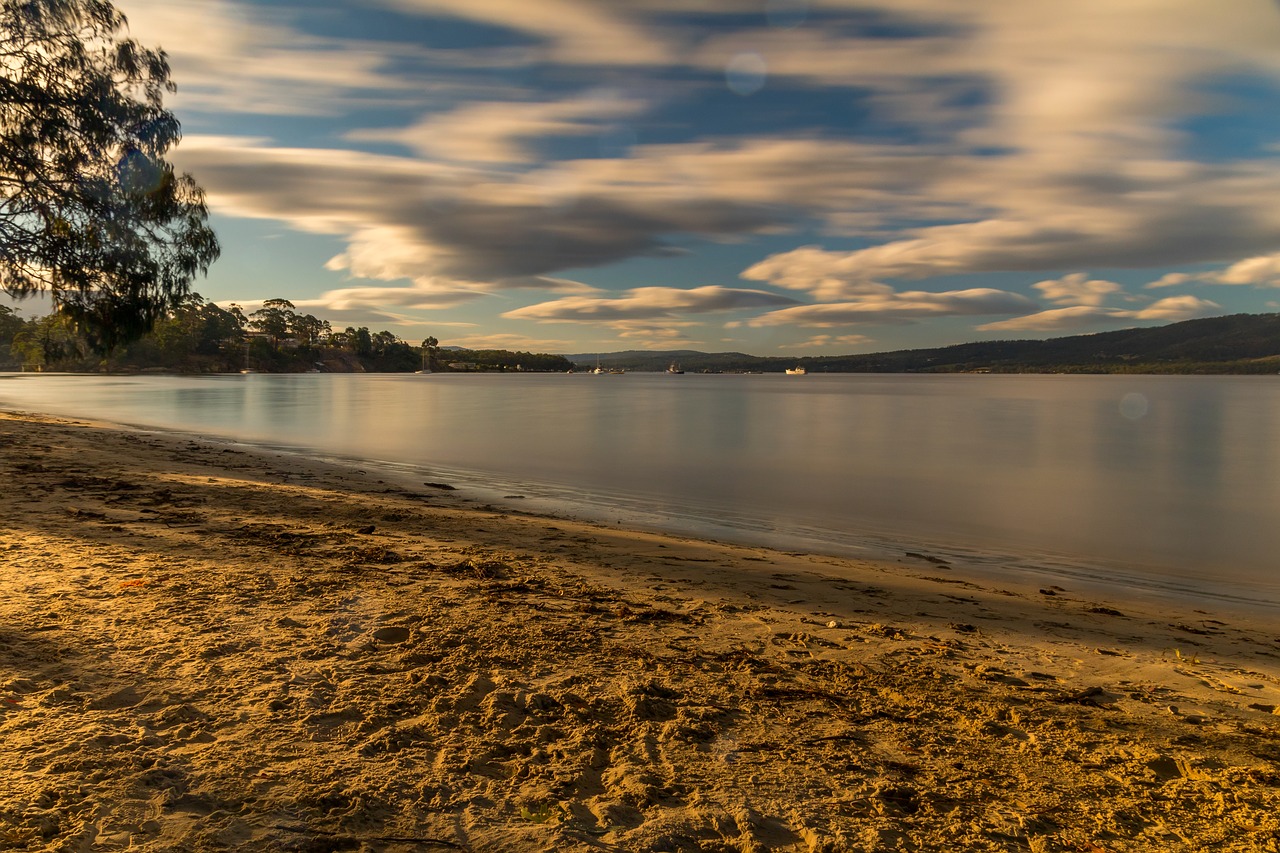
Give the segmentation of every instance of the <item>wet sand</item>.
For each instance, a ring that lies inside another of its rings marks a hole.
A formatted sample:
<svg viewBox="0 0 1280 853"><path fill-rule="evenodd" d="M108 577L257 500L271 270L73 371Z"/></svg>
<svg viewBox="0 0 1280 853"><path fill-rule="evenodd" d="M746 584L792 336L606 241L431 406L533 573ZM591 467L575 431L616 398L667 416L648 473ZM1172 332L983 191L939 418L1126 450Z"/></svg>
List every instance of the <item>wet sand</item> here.
<svg viewBox="0 0 1280 853"><path fill-rule="evenodd" d="M727 851L1280 851L1280 620L1211 604L1179 606L1030 583L995 583L926 553L880 563L728 545L542 517L481 503L439 481L408 488L357 469L221 443L31 415L0 413L0 815L0 850Z"/></svg>

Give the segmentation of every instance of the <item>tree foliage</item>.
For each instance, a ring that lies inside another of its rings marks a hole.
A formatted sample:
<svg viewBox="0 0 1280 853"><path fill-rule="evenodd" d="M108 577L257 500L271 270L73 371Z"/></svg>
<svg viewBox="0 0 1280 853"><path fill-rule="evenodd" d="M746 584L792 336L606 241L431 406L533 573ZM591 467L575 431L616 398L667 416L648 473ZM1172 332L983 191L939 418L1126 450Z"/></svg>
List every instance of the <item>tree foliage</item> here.
<svg viewBox="0 0 1280 853"><path fill-rule="evenodd" d="M126 38L126 18L105 0L0 0L0 288L14 297L50 293L57 311L74 323L92 349L101 353L139 337L186 298L195 275L204 273L220 253L201 190L189 175L177 175L164 154L180 139L180 123L163 106L163 95L174 90L165 54Z"/></svg>
<svg viewBox="0 0 1280 853"><path fill-rule="evenodd" d="M11 307L4 305L0 305L0 369L6 369L14 367L20 362L10 353L14 337L24 329L25 324L21 317Z"/></svg>

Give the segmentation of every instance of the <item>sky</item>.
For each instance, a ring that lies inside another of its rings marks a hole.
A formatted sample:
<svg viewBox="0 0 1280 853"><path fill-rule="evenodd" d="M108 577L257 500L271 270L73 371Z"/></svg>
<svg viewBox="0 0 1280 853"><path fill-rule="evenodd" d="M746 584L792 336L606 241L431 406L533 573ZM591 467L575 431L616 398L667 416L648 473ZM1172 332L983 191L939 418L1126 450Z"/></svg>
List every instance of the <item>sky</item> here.
<svg viewBox="0 0 1280 853"><path fill-rule="evenodd" d="M118 0L136 39L167 51L178 91L168 99L185 132L170 158L206 189L223 256L195 289L212 300L247 307L276 296L333 323L389 330L412 343L432 334L444 345L570 353L673 348L799 356L867 352L997 339L1053 337L1280 308L1280 9L1275 0L766 0Z"/></svg>

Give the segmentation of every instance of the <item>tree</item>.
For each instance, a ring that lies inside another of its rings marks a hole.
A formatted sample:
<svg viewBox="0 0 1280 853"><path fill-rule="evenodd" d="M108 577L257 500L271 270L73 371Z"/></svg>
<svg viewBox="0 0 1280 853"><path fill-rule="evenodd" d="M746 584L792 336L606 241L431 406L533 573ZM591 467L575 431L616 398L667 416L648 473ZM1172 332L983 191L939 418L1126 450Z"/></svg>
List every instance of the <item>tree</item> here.
<svg viewBox="0 0 1280 853"><path fill-rule="evenodd" d="M202 190L188 174L178 175L163 156L181 138L179 121L162 106L164 94L174 90L164 52L145 48L125 36L127 21L107 0L0 0L0 257L0 289L17 298L49 292L57 312L74 323L94 350L103 353L142 335L189 294L190 283L218 257L220 247L210 226Z"/></svg>
<svg viewBox="0 0 1280 853"><path fill-rule="evenodd" d="M423 353L424 369L436 371L436 361L438 352L439 340L433 336L429 336L421 343L421 349Z"/></svg>
<svg viewBox="0 0 1280 853"><path fill-rule="evenodd" d="M21 317L9 306L0 305L0 366L8 366L15 363L11 360L11 349L15 335L24 330L25 324Z"/></svg>
<svg viewBox="0 0 1280 853"><path fill-rule="evenodd" d="M81 355L78 344L79 340L72 325L66 316L55 313L31 320L13 338L12 347L14 354L21 357L24 365L40 370L51 369L61 366L63 362L78 360Z"/></svg>
<svg viewBox="0 0 1280 853"><path fill-rule="evenodd" d="M331 333L331 325L329 321L320 319L310 314L304 315L294 314L290 331L298 341L301 348L305 350L311 350L326 336Z"/></svg>
<svg viewBox="0 0 1280 853"><path fill-rule="evenodd" d="M152 359L150 366L164 367L185 371L204 371L238 369L243 360L242 330L235 315L193 293L184 303L168 316L157 321L151 333L125 349L122 354L124 362ZM149 344L153 352L146 352Z"/></svg>
<svg viewBox="0 0 1280 853"><path fill-rule="evenodd" d="M348 327L346 331L350 345L353 349L357 356L365 357L373 354L373 340L368 328L364 327L354 328Z"/></svg>
<svg viewBox="0 0 1280 853"><path fill-rule="evenodd" d="M270 338L273 350L278 350L281 341L290 334L291 330L295 327L298 316L294 309L295 305L286 299L274 298L265 300L262 307L250 315L249 326L252 330L265 334Z"/></svg>

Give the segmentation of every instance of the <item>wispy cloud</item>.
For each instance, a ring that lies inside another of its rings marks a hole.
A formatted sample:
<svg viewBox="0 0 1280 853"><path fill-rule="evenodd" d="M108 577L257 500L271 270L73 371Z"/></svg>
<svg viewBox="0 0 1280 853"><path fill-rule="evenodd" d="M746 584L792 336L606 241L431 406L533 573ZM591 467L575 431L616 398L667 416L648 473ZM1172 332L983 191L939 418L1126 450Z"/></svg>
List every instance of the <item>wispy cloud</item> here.
<svg viewBox="0 0 1280 853"><path fill-rule="evenodd" d="M700 327L702 323L669 319L658 321L629 319L610 321L607 326L619 340L625 341L630 345L646 349L670 348L674 346L691 346L699 344L700 340L689 333L689 329Z"/></svg>
<svg viewBox="0 0 1280 853"><path fill-rule="evenodd" d="M497 349L521 352L535 352L540 353L553 352L563 352L571 346L571 341L548 338L539 339L517 334L501 333L466 335L448 338L447 344L476 350ZM447 362L448 358L447 352L442 356Z"/></svg>
<svg viewBox="0 0 1280 853"><path fill-rule="evenodd" d="M1004 317L980 329L1053 331L1126 321L1160 322L1222 310L1199 294L1144 304L1114 282L1068 271L1226 264L1221 270L1170 274L1147 286L1279 285L1280 163L1264 146L1196 159L1191 118L1231 107L1212 92L1225 80L1280 85L1280 17L1272 0L1238 0L1228 14L1202 0L1164 0L1158 8L1128 0L1024 0L814 0L807 26L773 26L755 0L725 0L692 8L678 0L545 0L377 0L378 35L322 36L305 7L230 0L134 0L128 8L137 37L168 49L181 90L175 104L200 116L260 115L273 136L191 136L177 152L178 164L196 174L220 215L277 220L298 231L334 236L343 246L327 266L355 281L316 297L337 311L446 312L501 294L507 321L603 323L619 336L652 342L690 334L681 318L712 311L763 311L743 328L905 324L946 317ZM740 275L759 289L727 288L713 296L690 279L613 296L556 275L715 241L750 241L768 235L773 252L758 251ZM1025 273L1029 296L986 288L940 291L933 278L991 272ZM479 35L477 45L415 44L386 25L399 20ZM280 116L332 117L306 144L278 136ZM726 70L746 56L758 70L752 90L731 95ZM590 136L637 128L631 145L592 147ZM541 290L564 297L513 309L506 300ZM388 144L402 146L403 156L370 153ZM780 252L774 237L803 234ZM806 305L772 291L792 290Z"/></svg>
<svg viewBox="0 0 1280 853"><path fill-rule="evenodd" d="M380 0L382 5L435 16L449 16L476 21L532 36L539 41L542 61L575 65L665 65L678 61L672 45L626 5L600 3L595 0L540 0L536 4L520 0Z"/></svg>
<svg viewBox="0 0 1280 853"><path fill-rule="evenodd" d="M871 294L857 301L803 305L772 311L748 321L749 326L758 327L792 325L804 327L823 328L868 324L908 324L922 319L955 316L980 316L1022 314L1035 310L1036 304L1028 298L1019 294L990 288L971 289L938 293L919 291Z"/></svg>
<svg viewBox="0 0 1280 853"><path fill-rule="evenodd" d="M863 335L815 335L806 340L791 344L780 345L778 349L822 349L834 346L851 347L861 347L873 343L873 339Z"/></svg>
<svg viewBox="0 0 1280 853"><path fill-rule="evenodd" d="M507 312L501 316L510 319L530 319L546 322L603 322L644 320L658 318L678 318L685 315L768 307L796 303L793 299L764 291L728 288L714 285L688 289L661 287L635 288L619 296L605 297L570 297L524 307Z"/></svg>
<svg viewBox="0 0 1280 853"><path fill-rule="evenodd" d="M1221 314L1221 305L1193 296L1179 296L1160 300L1142 309L1130 310L1089 305L1081 305L1052 309L1016 318L981 325L977 329L985 331L1017 331L1068 332L1089 329L1101 324L1130 323L1134 321L1153 321L1174 322Z"/></svg>
<svg viewBox="0 0 1280 853"><path fill-rule="evenodd" d="M855 176L874 173L882 162L862 146L807 141L763 140L723 146L697 144L641 147L632 159L574 160L515 175L436 161L346 150L278 147L263 139L192 136L176 153L178 164L198 174L217 210L235 216L278 219L300 230L341 236L349 247L332 265L358 277L386 280L432 277L494 283L602 264L664 251L668 236L694 234L712 238L754 234L797 223L803 217L841 208L843 200L867 193Z"/></svg>
<svg viewBox="0 0 1280 853"><path fill-rule="evenodd" d="M356 39L320 38L301 33L283 13L272 14L264 8L230 0L132 0L125 5L132 35L144 43L162 47L168 54L179 89L172 102L177 109L208 112L283 115L336 115L358 105L367 105L374 97L403 99L415 89L413 82L393 70L393 61L413 49Z"/></svg>
<svg viewBox="0 0 1280 853"><path fill-rule="evenodd" d="M612 90L600 89L575 98L549 102L490 101L469 103L443 114L429 116L409 128L385 130L356 130L345 134L349 140L392 142L402 145L427 158L464 163L491 164L528 164L537 162L539 156L528 143L550 137L602 134L610 121L636 114L645 107L645 102L627 98Z"/></svg>
<svg viewBox="0 0 1280 853"><path fill-rule="evenodd" d="M1050 302L1065 306L1100 306L1109 298L1123 293L1124 289L1120 284L1110 281L1098 279L1089 279L1086 273L1072 273L1059 279L1042 281L1032 285L1034 289L1039 290Z"/></svg>
<svg viewBox="0 0 1280 853"><path fill-rule="evenodd" d="M1243 259L1221 270L1192 273L1175 272L1164 275L1159 279L1148 284L1146 288L1157 288L1189 284L1195 282L1222 285L1249 285L1269 288L1280 287L1280 252Z"/></svg>

